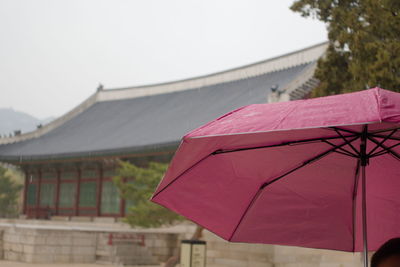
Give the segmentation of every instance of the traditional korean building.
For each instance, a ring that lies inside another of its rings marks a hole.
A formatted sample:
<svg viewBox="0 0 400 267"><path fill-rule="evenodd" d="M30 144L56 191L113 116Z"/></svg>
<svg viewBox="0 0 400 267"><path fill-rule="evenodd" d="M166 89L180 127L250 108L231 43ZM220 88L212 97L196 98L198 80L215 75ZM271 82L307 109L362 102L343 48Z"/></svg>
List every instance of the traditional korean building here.
<svg viewBox="0 0 400 267"><path fill-rule="evenodd" d="M8 138L0 138L0 161L19 166L25 174L25 183L23 213L34 218L45 217L49 215L74 216L108 216L119 217L124 216L127 205L119 196L112 180L116 166L116 159L129 160L139 165L152 160L166 162L170 160L182 137L185 133L213 119L241 106L250 104L306 98L318 82L313 76L317 61L325 52L327 44L323 43L285 55L226 71L189 79L166 83L116 89L100 89L77 107L58 119L32 132Z"/></svg>

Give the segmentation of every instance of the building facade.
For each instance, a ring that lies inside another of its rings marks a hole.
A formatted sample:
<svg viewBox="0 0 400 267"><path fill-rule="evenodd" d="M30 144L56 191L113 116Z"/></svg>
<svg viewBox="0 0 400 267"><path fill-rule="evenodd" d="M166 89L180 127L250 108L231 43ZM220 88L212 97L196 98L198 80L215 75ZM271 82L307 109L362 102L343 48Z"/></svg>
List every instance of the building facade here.
<svg viewBox="0 0 400 267"><path fill-rule="evenodd" d="M128 160L139 165L144 165L150 161L169 162L183 135L209 121L239 107L252 104L299 99L306 97L319 82L313 77L317 61L325 52L327 44L323 43L288 54L249 65L209 75L174 82L118 89L100 89L81 104L60 118L32 132L12 137L0 139L0 161L19 166L25 174L24 205L23 213L32 218L45 218L56 215L65 216L94 216L121 217L125 215L128 206L120 196L112 181L119 159Z"/></svg>

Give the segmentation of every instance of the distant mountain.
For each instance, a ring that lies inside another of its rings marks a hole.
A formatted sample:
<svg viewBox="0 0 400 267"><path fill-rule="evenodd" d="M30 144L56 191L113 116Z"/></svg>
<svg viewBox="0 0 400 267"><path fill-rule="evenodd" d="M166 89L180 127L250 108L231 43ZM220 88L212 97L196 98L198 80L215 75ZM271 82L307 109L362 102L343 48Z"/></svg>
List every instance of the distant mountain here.
<svg viewBox="0 0 400 267"><path fill-rule="evenodd" d="M43 125L48 123L55 118L51 117L44 119L39 119L32 116L26 113L14 110L10 108L0 108L0 135L2 136L6 135L13 134L15 130L19 130L23 133L29 132L35 130L39 124Z"/></svg>

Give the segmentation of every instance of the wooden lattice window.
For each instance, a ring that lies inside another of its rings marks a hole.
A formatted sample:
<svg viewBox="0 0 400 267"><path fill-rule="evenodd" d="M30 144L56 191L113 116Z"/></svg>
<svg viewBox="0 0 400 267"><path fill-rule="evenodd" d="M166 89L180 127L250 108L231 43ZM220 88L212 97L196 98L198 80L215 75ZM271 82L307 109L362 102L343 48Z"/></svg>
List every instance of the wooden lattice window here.
<svg viewBox="0 0 400 267"><path fill-rule="evenodd" d="M30 206L35 206L36 204L36 199L37 185L31 183L27 185L27 205Z"/></svg>
<svg viewBox="0 0 400 267"><path fill-rule="evenodd" d="M112 181L104 181L102 187L101 209L101 214L118 214L120 211L120 200L119 193L117 188Z"/></svg>
<svg viewBox="0 0 400 267"><path fill-rule="evenodd" d="M99 177L99 173L98 170L88 169L83 171L82 172L82 176L80 176L84 179L97 179Z"/></svg>
<svg viewBox="0 0 400 267"><path fill-rule="evenodd" d="M79 206L82 207L96 207L96 197L97 183L95 182L81 182L80 187L79 202Z"/></svg>
<svg viewBox="0 0 400 267"><path fill-rule="evenodd" d="M78 176L78 173L75 171L63 171L65 172L61 172L60 176L61 180L76 180Z"/></svg>
<svg viewBox="0 0 400 267"><path fill-rule="evenodd" d="M55 172L43 172L42 175L42 179L45 180L55 180L57 177L57 173Z"/></svg>
<svg viewBox="0 0 400 267"><path fill-rule="evenodd" d="M55 184L53 183L43 183L41 184L40 197L40 206L43 207L54 207L55 205L54 201L55 199Z"/></svg>
<svg viewBox="0 0 400 267"><path fill-rule="evenodd" d="M61 183L60 186L59 207L62 208L73 208L74 206L76 194L76 184L74 183Z"/></svg>
<svg viewBox="0 0 400 267"><path fill-rule="evenodd" d="M36 173L29 173L28 176L28 180L30 183L35 182L38 180L38 174Z"/></svg>

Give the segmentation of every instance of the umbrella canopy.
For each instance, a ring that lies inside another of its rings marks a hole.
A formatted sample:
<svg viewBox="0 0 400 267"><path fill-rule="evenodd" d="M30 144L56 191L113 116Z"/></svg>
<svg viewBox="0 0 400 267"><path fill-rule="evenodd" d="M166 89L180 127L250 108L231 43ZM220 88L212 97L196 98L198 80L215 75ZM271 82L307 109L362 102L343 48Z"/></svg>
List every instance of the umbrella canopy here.
<svg viewBox="0 0 400 267"><path fill-rule="evenodd" d="M276 244L348 251L361 251L366 248L362 239L368 235L368 250L375 250L388 239L400 235L400 145L400 94L377 88L353 93L291 102L249 105L231 112L185 135L168 170L153 196L152 200L184 216L229 241L238 242Z"/></svg>

